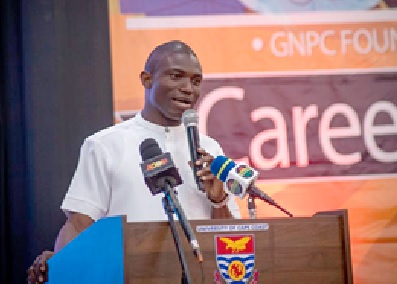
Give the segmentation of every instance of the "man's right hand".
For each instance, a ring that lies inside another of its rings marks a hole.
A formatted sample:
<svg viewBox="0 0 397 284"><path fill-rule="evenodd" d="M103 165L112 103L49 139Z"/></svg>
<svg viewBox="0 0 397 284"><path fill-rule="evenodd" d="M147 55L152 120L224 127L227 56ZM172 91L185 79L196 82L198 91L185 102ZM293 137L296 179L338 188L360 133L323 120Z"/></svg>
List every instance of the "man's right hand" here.
<svg viewBox="0 0 397 284"><path fill-rule="evenodd" d="M48 281L48 267L47 260L55 254L55 252L49 251L44 251L43 253L38 256L37 256L32 265L31 265L27 271L28 277L28 283L31 284L43 283L47 281Z"/></svg>
<svg viewBox="0 0 397 284"><path fill-rule="evenodd" d="M67 219L63 227L61 228L54 246L55 252L51 251L45 251L40 255L36 258L31 267L27 270L28 276L28 283L31 284L43 283L48 281L48 269L47 260L60 250L68 243L84 230L95 222L88 216L80 213L68 212L67 215Z"/></svg>

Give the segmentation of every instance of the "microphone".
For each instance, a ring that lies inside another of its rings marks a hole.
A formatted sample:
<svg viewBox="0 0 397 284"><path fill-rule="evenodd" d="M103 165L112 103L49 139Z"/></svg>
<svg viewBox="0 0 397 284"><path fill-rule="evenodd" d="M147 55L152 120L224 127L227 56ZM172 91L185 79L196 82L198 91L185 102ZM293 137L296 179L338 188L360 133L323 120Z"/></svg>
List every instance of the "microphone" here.
<svg viewBox="0 0 397 284"><path fill-rule="evenodd" d="M255 186L254 183L258 176L258 172L254 169L243 163L236 164L234 161L224 156L217 156L210 165L210 169L213 175L223 182L224 182L224 187L226 191L242 199L247 195L248 193L250 197L260 199L279 209L288 215L292 217L292 214L283 208L279 205L269 196Z"/></svg>
<svg viewBox="0 0 397 284"><path fill-rule="evenodd" d="M155 195L163 191L167 182L172 187L182 184L182 180L177 169L174 164L172 159L170 153L163 153L160 148L157 142L153 138L148 138L143 141L140 145L139 150L143 161L141 165L142 172L144 176L145 182L148 187L153 195Z"/></svg>
<svg viewBox="0 0 397 284"><path fill-rule="evenodd" d="M153 138L148 138L141 143L139 148L142 159L141 167L144 177L146 185L148 186L152 194L155 195L165 190L166 197L171 201L185 235L192 246L194 254L201 263L203 259L197 239L177 198L172 187L182 184L182 180L177 169L174 164L169 152L163 153L158 144Z"/></svg>
<svg viewBox="0 0 397 284"><path fill-rule="evenodd" d="M182 120L185 126L186 130L189 147L191 160L192 164L193 173L197 186L200 191L205 192L205 190L202 182L197 175L197 171L200 170L200 167L196 166L196 161L200 158L197 150L200 146L199 140L198 123L198 119L197 112L193 109L189 109L184 111L182 115Z"/></svg>

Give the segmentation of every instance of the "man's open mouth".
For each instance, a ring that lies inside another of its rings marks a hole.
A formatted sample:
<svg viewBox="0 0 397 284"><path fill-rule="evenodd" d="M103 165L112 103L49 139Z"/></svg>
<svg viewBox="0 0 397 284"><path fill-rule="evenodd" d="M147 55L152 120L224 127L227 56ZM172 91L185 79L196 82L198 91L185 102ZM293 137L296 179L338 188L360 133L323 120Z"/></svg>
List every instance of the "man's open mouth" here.
<svg viewBox="0 0 397 284"><path fill-rule="evenodd" d="M192 101L190 99L178 98L173 98L173 101L183 104L190 105L192 104Z"/></svg>

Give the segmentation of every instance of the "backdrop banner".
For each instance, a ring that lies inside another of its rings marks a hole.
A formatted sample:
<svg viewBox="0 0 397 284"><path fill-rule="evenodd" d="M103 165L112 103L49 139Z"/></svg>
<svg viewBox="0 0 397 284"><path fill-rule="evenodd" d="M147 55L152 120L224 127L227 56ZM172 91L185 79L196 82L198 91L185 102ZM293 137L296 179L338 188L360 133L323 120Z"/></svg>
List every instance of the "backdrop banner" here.
<svg viewBox="0 0 397 284"><path fill-rule="evenodd" d="M197 105L200 130L219 141L228 157L247 163L259 171L258 186L296 216L308 216L320 211L348 208L349 214L354 279L355 283L391 283L397 279L397 271L394 267L397 260L397 127L397 10L391 6L397 1L330 1L248 1L240 0L197 1L167 0L155 1L109 0L115 121L119 122L134 115L143 105L143 89L139 80L139 74L150 51L158 44L173 39L183 40L195 50L203 66L204 78L201 97ZM258 217L286 216L275 208L258 202ZM242 215L248 217L247 200L238 200Z"/></svg>

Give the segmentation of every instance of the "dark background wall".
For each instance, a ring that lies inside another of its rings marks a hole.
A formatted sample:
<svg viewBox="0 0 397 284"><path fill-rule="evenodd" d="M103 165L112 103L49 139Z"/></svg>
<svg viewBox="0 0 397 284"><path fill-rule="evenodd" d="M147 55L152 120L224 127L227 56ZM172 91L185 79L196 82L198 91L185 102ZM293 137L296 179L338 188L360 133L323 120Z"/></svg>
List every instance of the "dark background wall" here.
<svg viewBox="0 0 397 284"><path fill-rule="evenodd" d="M28 1L4 0L1 3L1 71L0 86L1 90L0 143L0 230L1 234L0 253L0 283L25 283L27 269L36 256L44 249L52 249L56 235L66 218L59 208L77 163L80 145L86 136L113 123L113 115L108 15L107 0L32 0Z"/></svg>

